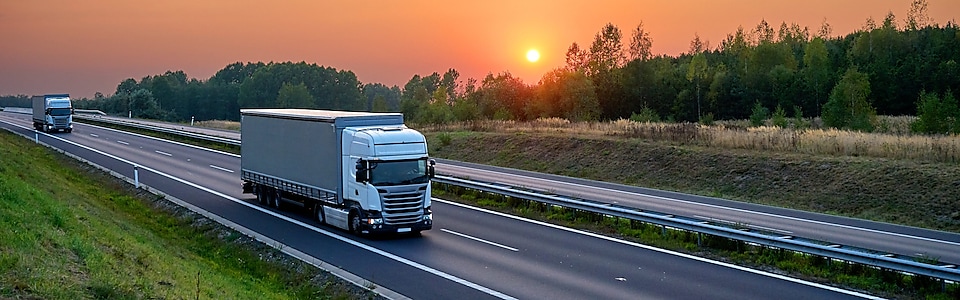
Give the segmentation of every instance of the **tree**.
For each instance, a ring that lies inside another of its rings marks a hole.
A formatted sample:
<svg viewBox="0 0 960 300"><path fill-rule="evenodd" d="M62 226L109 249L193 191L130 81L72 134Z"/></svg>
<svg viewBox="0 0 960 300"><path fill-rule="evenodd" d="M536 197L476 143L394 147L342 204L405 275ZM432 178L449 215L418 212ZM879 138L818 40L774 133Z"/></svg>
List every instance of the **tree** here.
<svg viewBox="0 0 960 300"><path fill-rule="evenodd" d="M913 0L907 17L905 29L915 31L928 26L929 22L930 22L929 17L927 14L927 7L928 5L926 0Z"/></svg>
<svg viewBox="0 0 960 300"><path fill-rule="evenodd" d="M587 58L587 52L581 49L575 41L568 49L566 55L566 66L567 70L574 71L587 72L588 59Z"/></svg>
<svg viewBox="0 0 960 300"><path fill-rule="evenodd" d="M621 41L622 35L618 27L610 23L603 27L601 31L596 34L589 50L589 61L588 76L602 72L607 72L613 69L622 67L625 60Z"/></svg>
<svg viewBox="0 0 960 300"><path fill-rule="evenodd" d="M686 77L688 81L695 84L697 103L697 115L698 119L702 117L700 93L701 88L701 84L707 73L708 65L704 53L698 52L693 57L689 65Z"/></svg>
<svg viewBox="0 0 960 300"><path fill-rule="evenodd" d="M281 108L314 108L314 100L309 91L304 83L300 83L295 85L288 83L284 83L278 92L277 101L277 105Z"/></svg>
<svg viewBox="0 0 960 300"><path fill-rule="evenodd" d="M822 117L824 124L829 127L842 128L863 131L872 131L874 127L876 116L875 110L869 103L868 98L870 91L870 83L867 75L858 71L856 67L849 68L842 78L832 90L829 100L824 106Z"/></svg>
<svg viewBox="0 0 960 300"><path fill-rule="evenodd" d="M705 41L700 38L698 33L695 33L695 36L693 40L691 40L689 48L689 54L693 55L704 52L709 50L710 44L709 46L709 41Z"/></svg>
<svg viewBox="0 0 960 300"><path fill-rule="evenodd" d="M807 85L811 87L814 92L813 98L815 102L816 111L820 111L821 99L823 99L823 94L828 85L828 79L831 73L827 50L824 41L821 37L817 37L808 43L805 49L803 59L804 66L803 75L806 81Z"/></svg>
<svg viewBox="0 0 960 300"><path fill-rule="evenodd" d="M951 91L946 93L942 99L935 93L930 93L922 91L917 105L918 117L911 125L911 130L915 132L937 134L960 133L960 109L958 109L958 104Z"/></svg>
<svg viewBox="0 0 960 300"><path fill-rule="evenodd" d="M642 21L640 24L633 30L630 45L629 44L630 59L635 60L646 61L652 58L652 39L649 33L644 30Z"/></svg>
<svg viewBox="0 0 960 300"><path fill-rule="evenodd" d="M817 31L817 35L816 37L826 40L826 39L830 38L831 35L833 30L832 26L827 22L826 18L824 18L821 24L821 28Z"/></svg>

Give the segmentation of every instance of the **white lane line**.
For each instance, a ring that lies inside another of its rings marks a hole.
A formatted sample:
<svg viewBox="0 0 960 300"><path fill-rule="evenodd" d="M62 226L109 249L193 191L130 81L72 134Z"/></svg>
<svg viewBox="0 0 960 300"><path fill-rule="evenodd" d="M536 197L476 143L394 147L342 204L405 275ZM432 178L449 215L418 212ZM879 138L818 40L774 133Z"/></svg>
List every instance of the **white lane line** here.
<svg viewBox="0 0 960 300"><path fill-rule="evenodd" d="M795 221L835 227L888 235L925 241L960 246L960 243L955 242L891 232L859 227L805 219L787 216L722 206L658 196L599 187L591 186L568 182L564 182L548 179L512 174L507 175L538 180L571 186L601 190L618 193L652 198L669 201L673 201L687 204L696 205L739 212L784 219ZM491 171L451 165L444 165L444 167L451 167L491 173L495 176L504 176L505 173Z"/></svg>
<svg viewBox="0 0 960 300"><path fill-rule="evenodd" d="M240 158L240 155L207 148L200 147L195 145L192 145L170 140L163 139L155 137L138 134L137 133L127 132L111 128L103 127L95 125L87 124L82 125L100 129L102 130L111 131L128 135L164 142L192 148L214 153Z"/></svg>
<svg viewBox="0 0 960 300"><path fill-rule="evenodd" d="M124 145L129 145L129 143L124 141L119 140L116 142Z"/></svg>
<svg viewBox="0 0 960 300"><path fill-rule="evenodd" d="M871 299L884 299L879 297L853 291L825 285L760 270L753 269L732 264L665 249L663 249L593 233L535 220L467 205L437 198L431 198L435 201L463 208L491 214L520 221L539 225L555 229L583 235L618 243L685 258L707 263L726 267L763 276L775 278L787 281L822 289L862 298Z"/></svg>
<svg viewBox="0 0 960 300"><path fill-rule="evenodd" d="M446 229L440 229L441 231L469 239L483 243L498 247L512 251L516 252L520 251L516 248L514 248L497 243L482 239L468 235L453 231Z"/></svg>
<svg viewBox="0 0 960 300"><path fill-rule="evenodd" d="M45 134L49 137L67 143L71 144L122 162L137 166L146 171L152 172L159 175L218 196L236 203L308 229L323 234L340 241L385 257L471 288L487 294L497 298L511 300L516 298L478 284L427 266L375 247L352 240L342 236L292 218L288 217L236 198L189 181L168 174L149 167L143 166L111 154L71 141L56 136ZM16 124L7 123L24 129L28 128Z"/></svg>
<svg viewBox="0 0 960 300"><path fill-rule="evenodd" d="M210 167L219 170L231 173L234 173L234 171L226 168L220 167L212 164L208 166Z"/></svg>
<svg viewBox="0 0 960 300"><path fill-rule="evenodd" d="M167 156L171 156L172 158L172 154L165 152L157 150L155 150L156 153Z"/></svg>
<svg viewBox="0 0 960 300"><path fill-rule="evenodd" d="M99 135L92 133L88 134L93 137L99 137Z"/></svg>

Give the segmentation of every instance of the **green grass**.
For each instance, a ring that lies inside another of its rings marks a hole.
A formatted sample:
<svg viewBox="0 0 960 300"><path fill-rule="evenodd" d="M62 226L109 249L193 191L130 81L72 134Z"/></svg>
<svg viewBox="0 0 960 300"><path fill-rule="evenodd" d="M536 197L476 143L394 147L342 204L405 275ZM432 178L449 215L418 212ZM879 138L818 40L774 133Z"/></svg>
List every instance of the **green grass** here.
<svg viewBox="0 0 960 300"><path fill-rule="evenodd" d="M189 212L151 194L145 193L99 171L5 131L0 131L0 292L0 298L85 299L135 299L152 298L175 299L240 299L355 298L368 296L303 262L287 257L278 251Z"/></svg>

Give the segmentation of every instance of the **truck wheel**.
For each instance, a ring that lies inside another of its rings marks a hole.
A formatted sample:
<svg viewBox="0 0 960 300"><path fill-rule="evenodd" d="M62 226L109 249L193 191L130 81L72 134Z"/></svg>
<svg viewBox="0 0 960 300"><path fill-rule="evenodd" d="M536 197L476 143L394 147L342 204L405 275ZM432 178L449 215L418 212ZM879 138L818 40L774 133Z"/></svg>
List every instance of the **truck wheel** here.
<svg viewBox="0 0 960 300"><path fill-rule="evenodd" d="M266 192L264 188L257 186L256 189L256 195L258 200L260 204L266 206L268 202L267 197L268 197Z"/></svg>
<svg viewBox="0 0 960 300"><path fill-rule="evenodd" d="M280 191L275 189L271 189L270 193L270 206L277 209L280 209L281 193Z"/></svg>
<svg viewBox="0 0 960 300"><path fill-rule="evenodd" d="M359 236L361 234L360 225L360 219L359 214L355 211L353 211L349 213L348 221L349 219L349 231L354 234Z"/></svg>
<svg viewBox="0 0 960 300"><path fill-rule="evenodd" d="M314 219L320 224L326 224L325 220L325 216L323 210L323 205L319 203L315 203L313 209L314 215Z"/></svg>

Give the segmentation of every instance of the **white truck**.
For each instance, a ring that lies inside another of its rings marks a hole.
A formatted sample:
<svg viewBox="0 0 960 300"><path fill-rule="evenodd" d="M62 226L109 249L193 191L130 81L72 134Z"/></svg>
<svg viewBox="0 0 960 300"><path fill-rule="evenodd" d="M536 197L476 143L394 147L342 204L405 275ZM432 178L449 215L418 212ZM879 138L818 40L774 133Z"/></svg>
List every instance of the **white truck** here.
<svg viewBox="0 0 960 300"><path fill-rule="evenodd" d="M72 131L73 123L72 115L73 111L72 104L68 94L48 94L41 96L32 96L33 123L36 130L46 132L63 131L68 133Z"/></svg>
<svg viewBox="0 0 960 300"><path fill-rule="evenodd" d="M432 228L431 195L431 179L434 175L434 161L428 158L426 141L422 134L405 126L401 113L374 113L296 109L242 109L241 114L241 174L243 192L255 194L261 204L277 208L290 204L306 208L319 223L331 225L356 234L379 233L418 233Z"/></svg>

